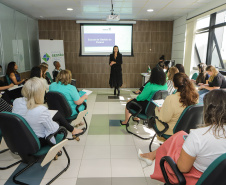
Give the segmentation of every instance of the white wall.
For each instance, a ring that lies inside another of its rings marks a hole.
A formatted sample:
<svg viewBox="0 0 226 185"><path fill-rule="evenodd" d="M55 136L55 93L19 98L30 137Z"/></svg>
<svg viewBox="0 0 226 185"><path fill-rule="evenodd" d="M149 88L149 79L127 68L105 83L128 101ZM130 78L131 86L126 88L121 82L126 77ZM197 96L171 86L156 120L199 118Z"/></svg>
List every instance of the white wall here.
<svg viewBox="0 0 226 185"><path fill-rule="evenodd" d="M172 52L172 60L175 60L176 64L178 63L183 64L184 56L185 41L186 23L186 17L188 16L184 16L174 21L173 34Z"/></svg>

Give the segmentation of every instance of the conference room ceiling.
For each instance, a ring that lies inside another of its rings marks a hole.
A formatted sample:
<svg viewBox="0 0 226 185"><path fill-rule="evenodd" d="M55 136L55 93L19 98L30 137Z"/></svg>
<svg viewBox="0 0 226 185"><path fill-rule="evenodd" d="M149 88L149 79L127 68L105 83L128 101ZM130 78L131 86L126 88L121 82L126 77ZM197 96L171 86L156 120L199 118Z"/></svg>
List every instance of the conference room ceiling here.
<svg viewBox="0 0 226 185"><path fill-rule="evenodd" d="M111 0L0 0L0 2L23 13L31 16L38 19L59 20L106 20L107 15L110 15L111 5ZM114 13L120 15L121 20L174 20L209 3L212 0L112 0L114 7ZM73 8L73 11L67 11L66 8ZM147 12L147 9L153 9L153 12Z"/></svg>

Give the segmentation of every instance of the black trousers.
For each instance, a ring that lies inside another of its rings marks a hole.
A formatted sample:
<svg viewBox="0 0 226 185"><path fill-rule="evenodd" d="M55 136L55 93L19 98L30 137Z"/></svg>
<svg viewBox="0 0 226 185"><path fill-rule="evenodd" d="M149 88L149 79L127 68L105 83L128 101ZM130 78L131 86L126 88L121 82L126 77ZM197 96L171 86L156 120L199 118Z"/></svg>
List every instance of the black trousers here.
<svg viewBox="0 0 226 185"><path fill-rule="evenodd" d="M53 121L57 122L59 125L64 127L70 132L72 132L74 129L74 127L69 124L71 123L68 123L68 122L62 115L59 111L54 115L53 120Z"/></svg>
<svg viewBox="0 0 226 185"><path fill-rule="evenodd" d="M127 103L126 107L128 107L128 106L132 101L137 103L142 107L142 111L139 113L145 114L145 111L147 106L149 102L150 101L144 100L146 101L138 101L135 99L133 99L133 100ZM138 107L133 104L132 105L131 103L130 108L136 111L140 110L139 109Z"/></svg>

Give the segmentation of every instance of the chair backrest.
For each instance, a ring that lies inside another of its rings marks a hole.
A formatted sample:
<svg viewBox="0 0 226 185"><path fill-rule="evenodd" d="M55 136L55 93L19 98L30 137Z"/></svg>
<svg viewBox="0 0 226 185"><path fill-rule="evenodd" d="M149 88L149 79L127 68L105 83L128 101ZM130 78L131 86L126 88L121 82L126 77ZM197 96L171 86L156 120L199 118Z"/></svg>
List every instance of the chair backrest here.
<svg viewBox="0 0 226 185"><path fill-rule="evenodd" d="M62 93L54 91L50 91L46 94L47 102L48 106L50 110L57 110L66 118L70 117L72 113L71 107L70 106L65 97Z"/></svg>
<svg viewBox="0 0 226 185"><path fill-rule="evenodd" d="M196 126L203 124L203 105L201 104L198 104L189 106L186 109L185 108L178 120L173 130L173 133L175 133L182 130L188 133L189 133L190 129L194 129L198 127Z"/></svg>
<svg viewBox="0 0 226 185"><path fill-rule="evenodd" d="M145 112L146 116L149 118L153 116L155 116L155 109L156 105L154 103L153 104L151 100L155 100L164 99L168 96L168 91L164 90L159 90L161 91L157 91L153 96L147 106Z"/></svg>
<svg viewBox="0 0 226 185"><path fill-rule="evenodd" d="M7 84L10 85L12 83L8 75L6 73L5 77Z"/></svg>
<svg viewBox="0 0 226 185"><path fill-rule="evenodd" d="M7 112L1 112L0 115L0 128L2 132L2 135L8 147L12 152L17 153L23 158L22 156L24 155L28 155L36 153L40 148L41 146L38 138L25 119L18 115L13 113Z"/></svg>
<svg viewBox="0 0 226 185"><path fill-rule="evenodd" d="M198 73L194 73L191 78L191 79L196 80L198 76Z"/></svg>
<svg viewBox="0 0 226 185"><path fill-rule="evenodd" d="M225 185L226 183L225 173L226 169L226 154L222 154L222 155L212 162L208 168L205 171L196 184L197 185L211 185L215 184L220 185Z"/></svg>
<svg viewBox="0 0 226 185"><path fill-rule="evenodd" d="M46 72L46 74L49 79L52 84L53 82L53 80L49 72Z"/></svg>

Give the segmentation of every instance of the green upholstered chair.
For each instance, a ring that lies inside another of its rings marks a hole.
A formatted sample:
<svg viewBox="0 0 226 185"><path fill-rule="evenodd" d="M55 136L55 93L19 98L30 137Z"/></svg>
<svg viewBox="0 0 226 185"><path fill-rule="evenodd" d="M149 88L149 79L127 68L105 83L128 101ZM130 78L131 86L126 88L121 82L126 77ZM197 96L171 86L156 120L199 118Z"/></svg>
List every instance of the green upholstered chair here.
<svg viewBox="0 0 226 185"><path fill-rule="evenodd" d="M213 184L220 185L225 185L226 183L225 173L226 169L226 154L223 154L214 160L204 172L196 184L197 185L215 185ZM176 175L179 182L177 185L186 185L186 181L183 175L179 170L176 164L171 157L167 156L164 156L160 161L160 165L164 178L166 182L165 185L172 185L169 181L165 168L164 163L167 162L170 166Z"/></svg>
<svg viewBox="0 0 226 185"><path fill-rule="evenodd" d="M142 109L142 107L138 104L137 103L132 101L128 103L127 104L127 108L131 115L126 125L126 129L128 133L132 134L142 139L148 140L152 137L144 138L137 134L132 132L128 129L129 127L129 122L132 117L137 117L141 119L142 120L147 121L151 119L155 114L154 112L155 110L156 105L152 103L152 100L165 99L168 95L168 91L162 90L161 91L157 91L153 96L147 106L145 110L145 114L143 114L141 113ZM131 105L134 105L138 107L138 109L136 110L133 109L132 110Z"/></svg>
<svg viewBox="0 0 226 185"><path fill-rule="evenodd" d="M53 80L49 72L46 72L46 75L49 79L52 84L53 82Z"/></svg>
<svg viewBox="0 0 226 185"><path fill-rule="evenodd" d="M2 132L2 135L7 145L11 152L18 154L21 158L21 162L25 163L28 165L13 176L13 181L17 184L26 184L15 179L17 177L32 166L34 164L41 158L45 157L41 164L43 166L50 162L54 158L58 152L63 146L63 150L67 157L68 161L67 166L57 175L51 180L47 183L50 184L64 172L67 170L70 164L70 159L64 146L68 140L66 139L67 134L67 130L61 126L57 132L47 137L50 144L46 146L42 147L38 138L32 129L29 125L24 118L16 114L7 112L2 112L0 115L0 128ZM53 145L50 141L51 137L55 137L56 141L56 145Z"/></svg>
<svg viewBox="0 0 226 185"><path fill-rule="evenodd" d="M191 79L196 80L198 76L198 73L194 73L191 78Z"/></svg>
<svg viewBox="0 0 226 185"><path fill-rule="evenodd" d="M87 113L87 104L84 102L83 104L85 107L84 111L79 112L79 107L80 105L76 107L76 111L79 113L71 117L72 113L72 111L70 106L65 97L63 94L55 91L50 91L46 94L47 102L48 106L50 110L58 110L65 118L68 122L72 124L72 126L77 126L83 119L85 123L85 130L87 130L87 123L85 117L85 116ZM71 137L70 141L72 139ZM73 124L72 122L73 120Z"/></svg>
<svg viewBox="0 0 226 185"><path fill-rule="evenodd" d="M196 126L203 124L203 105L201 104L195 104L197 105L193 105L189 106L186 108L184 110L181 114L177 122L174 127L173 132L174 133L175 133L182 130L188 133L190 132L190 129L194 129L198 127ZM156 135L160 136L158 137L164 137L162 138L167 139L172 135L167 135L164 133L168 130L169 126L167 123L163 122L160 120L155 116L156 117L152 119L158 119L160 123L164 125L165 128L161 131L159 131L156 125L156 122L154 121L152 122L152 126L156 133L152 139L149 146L149 150L152 151L151 148L153 142Z"/></svg>
<svg viewBox="0 0 226 185"><path fill-rule="evenodd" d="M8 85L10 85L12 83L8 75L6 73L5 78L5 79Z"/></svg>

